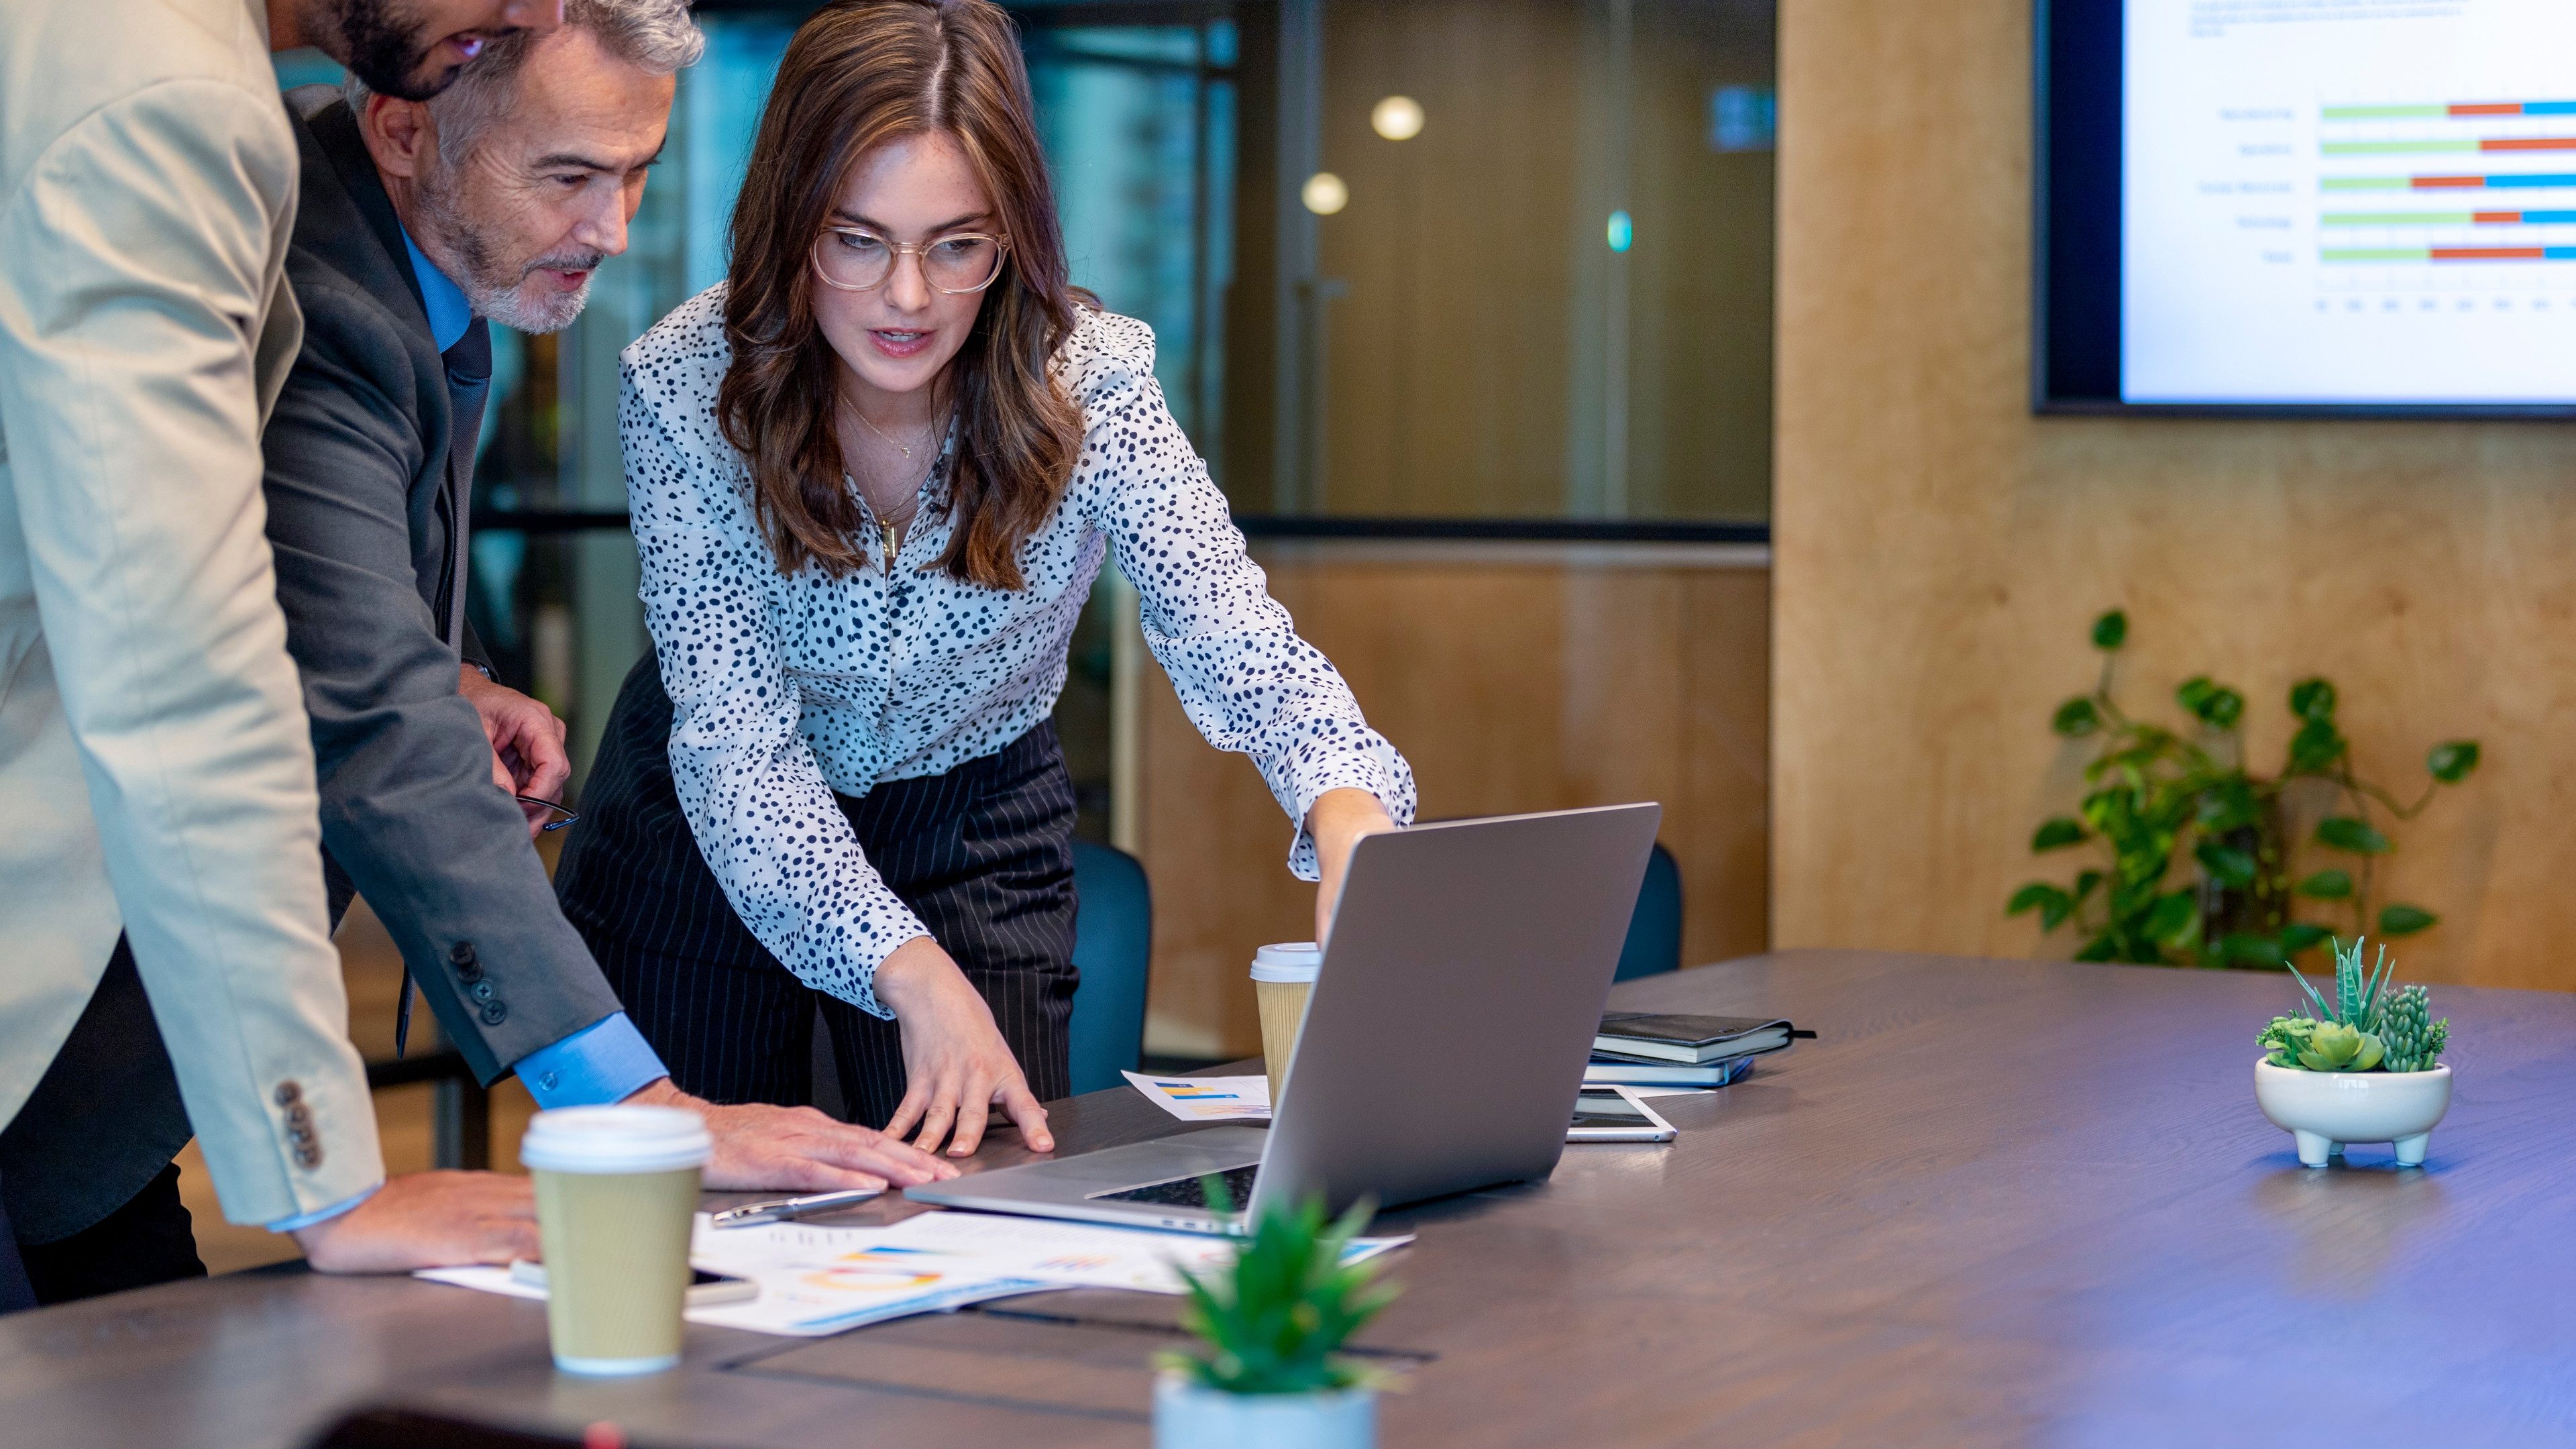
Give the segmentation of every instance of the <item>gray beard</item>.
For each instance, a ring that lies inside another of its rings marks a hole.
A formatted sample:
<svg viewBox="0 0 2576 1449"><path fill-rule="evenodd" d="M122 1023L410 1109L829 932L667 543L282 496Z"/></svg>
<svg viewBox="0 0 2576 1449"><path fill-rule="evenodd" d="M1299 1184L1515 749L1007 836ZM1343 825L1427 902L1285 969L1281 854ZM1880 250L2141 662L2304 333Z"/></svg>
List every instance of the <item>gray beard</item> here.
<svg viewBox="0 0 2576 1449"><path fill-rule="evenodd" d="M545 302L532 301L518 288L491 290L467 289L467 296L477 315L527 334L554 333L572 325L586 305L592 278L585 277L580 289L568 294L558 293Z"/></svg>
<svg viewBox="0 0 2576 1449"><path fill-rule="evenodd" d="M552 333L571 326L585 307L597 264L605 258L596 253L540 257L514 270L493 257L491 247L464 217L441 166L438 173L424 176L415 191L425 253L433 247L445 257L433 257L465 294L475 315L525 333ZM593 272L577 291L536 300L524 294L525 283L534 271L557 264L563 269Z"/></svg>

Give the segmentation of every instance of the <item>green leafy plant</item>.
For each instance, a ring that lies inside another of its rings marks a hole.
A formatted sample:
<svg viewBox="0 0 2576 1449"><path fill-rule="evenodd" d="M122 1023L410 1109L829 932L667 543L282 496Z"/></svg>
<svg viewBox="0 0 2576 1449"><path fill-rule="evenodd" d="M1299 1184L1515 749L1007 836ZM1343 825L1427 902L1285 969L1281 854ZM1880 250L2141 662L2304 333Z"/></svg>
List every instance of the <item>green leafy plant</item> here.
<svg viewBox="0 0 2576 1449"><path fill-rule="evenodd" d="M1181 1270L1189 1298L1182 1324L1201 1341L1199 1352L1163 1354L1159 1366L1184 1373L1204 1387L1234 1394L1298 1394L1380 1384L1385 1376L1355 1362L1341 1350L1350 1336L1394 1299L1395 1289L1376 1282L1375 1264L1343 1264L1344 1251L1369 1220L1370 1205L1360 1203L1329 1224L1320 1198L1294 1209L1264 1211L1230 1265L1202 1274ZM1203 1179L1208 1201L1226 1212L1223 1182Z"/></svg>
<svg viewBox="0 0 2576 1449"><path fill-rule="evenodd" d="M2095 688L2058 706L2050 727L2065 739L2099 739L2078 813L2044 820L2031 837L2035 854L2093 845L2106 857L2066 882L2032 881L2009 898L2008 914L2036 913L2045 933L2070 923L2085 936L2077 960L2210 965L2280 965L2330 939L2330 927L2298 916L2303 909L2346 913L2352 934L2408 935L2435 926L2439 916L2420 906L2395 901L2373 912L2375 861L2396 849L2381 819L2413 820L2442 787L2463 781L2481 763L2476 740L2446 741L2430 749L2424 791L2410 803L2356 774L2337 717L2339 694L2331 681L2312 677L2292 685L2286 700L2297 725L2280 768L2267 778L2249 772L2242 734L2246 697L2205 675L2184 681L2174 695L2191 722L2179 730L2132 718L2114 698L2116 668L2130 625L2116 609L2095 620L2090 639L2103 658ZM2295 804L2325 807L2302 843L2288 828ZM2302 845L2342 858L2303 875L2297 865Z"/></svg>
<svg viewBox="0 0 2576 1449"><path fill-rule="evenodd" d="M2372 968L2362 967L2362 941L2357 938L2349 947L2334 942L2335 994L2332 1004L2292 967L2306 1001L2299 1016L2276 1016L2257 1039L2271 1066L2322 1072L2419 1071L2433 1068L2448 1042L2448 1021L2429 1018L2427 989L2420 985L2390 991L2390 964L2384 943Z"/></svg>

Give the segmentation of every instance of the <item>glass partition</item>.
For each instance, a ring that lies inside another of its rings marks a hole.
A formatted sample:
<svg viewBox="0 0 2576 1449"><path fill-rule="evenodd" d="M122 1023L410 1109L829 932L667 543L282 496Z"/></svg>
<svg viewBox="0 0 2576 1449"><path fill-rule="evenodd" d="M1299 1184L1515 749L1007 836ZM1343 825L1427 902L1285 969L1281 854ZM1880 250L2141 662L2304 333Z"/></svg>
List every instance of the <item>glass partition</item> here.
<svg viewBox="0 0 2576 1449"><path fill-rule="evenodd" d="M1769 477L1774 0L1156 0L1016 5L1076 282L1156 328L1158 380L1239 514L1254 532L1332 529L1762 537ZM730 206L776 63L805 5L701 4L709 52L679 85L669 142L624 255L601 269L584 319L559 337L498 337L496 402L487 415L471 595L474 620L509 678L565 714L585 767L619 680L645 646L615 433L616 353L672 307L722 276ZM1107 674L1102 649L1086 648L1061 719L1068 741L1106 770Z"/></svg>
<svg viewBox="0 0 2576 1449"><path fill-rule="evenodd" d="M1772 285L1774 5L1768 0L1282 0L1258 47L1245 29L1244 257L1231 311L1237 424L1227 440L1227 485L1241 512L1398 518L1763 521L1768 515Z"/></svg>

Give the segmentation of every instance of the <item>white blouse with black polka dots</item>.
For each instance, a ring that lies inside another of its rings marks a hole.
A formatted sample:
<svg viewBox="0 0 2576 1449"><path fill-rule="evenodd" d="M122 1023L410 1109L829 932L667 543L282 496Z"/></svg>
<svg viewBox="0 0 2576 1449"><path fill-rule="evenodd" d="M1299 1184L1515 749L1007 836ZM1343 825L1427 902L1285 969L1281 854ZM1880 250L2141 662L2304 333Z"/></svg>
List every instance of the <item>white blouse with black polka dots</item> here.
<svg viewBox="0 0 2576 1449"><path fill-rule="evenodd" d="M1081 405L1087 435L1075 471L1053 518L1022 546L1023 590L971 586L931 567L948 544L944 460L923 484L923 505L895 561L836 579L813 567L782 576L753 521L747 464L719 433L713 406L728 359L721 283L682 305L624 352L620 426L647 621L674 710L669 756L679 799L704 857L748 929L805 982L886 1017L871 988L876 966L901 943L929 933L870 866L832 792L862 796L879 781L929 776L993 752L1049 717L1066 678L1070 633L1108 552L1141 595L1143 631L1194 724L1216 748L1248 754L1297 828L1288 863L1299 878L1315 879L1314 844L1301 825L1315 800L1333 787L1368 789L1398 823L1411 823L1416 791L1407 761L1373 729L1330 661L1297 635L1154 380L1151 329L1125 316L1085 312L1057 356L1057 376Z"/></svg>

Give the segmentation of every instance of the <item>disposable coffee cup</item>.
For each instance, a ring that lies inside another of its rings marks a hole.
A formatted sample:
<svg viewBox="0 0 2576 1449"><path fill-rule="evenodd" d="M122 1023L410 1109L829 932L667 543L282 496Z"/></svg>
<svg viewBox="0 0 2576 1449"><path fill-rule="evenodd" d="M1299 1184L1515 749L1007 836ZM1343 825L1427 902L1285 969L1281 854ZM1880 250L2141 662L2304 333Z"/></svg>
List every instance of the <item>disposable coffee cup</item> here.
<svg viewBox="0 0 2576 1449"><path fill-rule="evenodd" d="M1266 1074L1274 1114L1282 1100L1284 1085L1319 970L1322 952L1314 942L1268 944L1257 948L1250 970L1260 1018Z"/></svg>
<svg viewBox="0 0 2576 1449"><path fill-rule="evenodd" d="M532 1118L519 1154L533 1178L548 1287L548 1322L553 1361L564 1372L597 1376L640 1375L668 1370L680 1362L683 1300L691 1275L688 1259L702 1169L711 1154L711 1137L698 1114L671 1107L601 1106L542 1111Z"/></svg>

